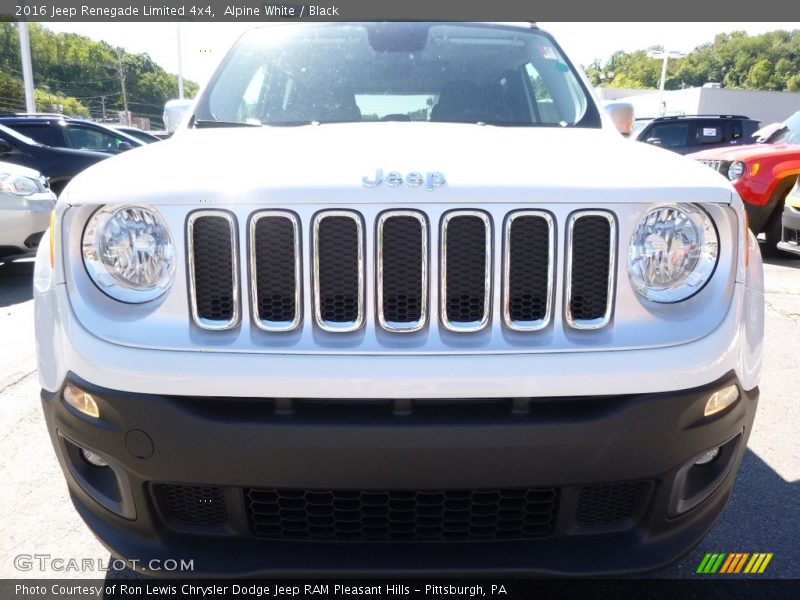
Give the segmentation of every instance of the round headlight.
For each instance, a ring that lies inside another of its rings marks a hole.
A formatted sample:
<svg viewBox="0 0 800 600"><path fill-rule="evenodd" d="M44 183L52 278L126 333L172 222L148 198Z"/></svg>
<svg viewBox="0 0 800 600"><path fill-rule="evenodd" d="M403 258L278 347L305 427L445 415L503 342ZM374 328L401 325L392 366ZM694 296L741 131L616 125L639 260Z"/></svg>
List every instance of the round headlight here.
<svg viewBox="0 0 800 600"><path fill-rule="evenodd" d="M655 206L647 212L634 231L629 249L628 264L629 277L635 290L644 297L657 302L670 303L685 300L700 291L712 275L718 259L718 236L710 217L699 207L689 204Z"/></svg>
<svg viewBox="0 0 800 600"><path fill-rule="evenodd" d="M744 173L745 169L745 164L741 161L734 161L729 167L727 172L727 176L730 181L735 181L741 177Z"/></svg>
<svg viewBox="0 0 800 600"><path fill-rule="evenodd" d="M136 206L113 207L107 206L97 211L90 219L83 234L82 249L85 266L91 278L100 290L116 300L131 303L143 303L157 298L167 291L172 284L175 273L175 250L173 240L167 225L155 209Z"/></svg>

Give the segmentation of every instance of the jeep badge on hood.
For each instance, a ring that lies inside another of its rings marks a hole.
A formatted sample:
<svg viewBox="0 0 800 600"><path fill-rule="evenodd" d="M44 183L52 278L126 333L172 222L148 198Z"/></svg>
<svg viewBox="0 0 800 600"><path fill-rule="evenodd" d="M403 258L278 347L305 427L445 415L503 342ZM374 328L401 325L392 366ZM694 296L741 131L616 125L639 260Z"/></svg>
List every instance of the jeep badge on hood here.
<svg viewBox="0 0 800 600"><path fill-rule="evenodd" d="M377 187L384 183L390 187L399 187L404 183L411 187L418 187L424 183L426 191L433 191L435 188L443 186L446 182L444 175L440 172L428 172L424 175L419 172L411 171L404 176L400 173L395 171L388 172L384 177L383 169L377 169L374 178L370 180L368 176L362 177L362 184L366 187Z"/></svg>

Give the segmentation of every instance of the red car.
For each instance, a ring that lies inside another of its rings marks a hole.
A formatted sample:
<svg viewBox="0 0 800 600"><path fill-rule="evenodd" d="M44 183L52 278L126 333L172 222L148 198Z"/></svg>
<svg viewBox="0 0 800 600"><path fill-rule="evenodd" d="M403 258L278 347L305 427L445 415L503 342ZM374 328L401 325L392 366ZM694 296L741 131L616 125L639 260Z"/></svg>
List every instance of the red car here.
<svg viewBox="0 0 800 600"><path fill-rule="evenodd" d="M687 155L701 161L727 177L733 184L746 206L751 230L756 234L765 233L768 249L774 251L781 238L781 220L785 199L800 174L800 110L790 117L763 143L725 148L717 148Z"/></svg>

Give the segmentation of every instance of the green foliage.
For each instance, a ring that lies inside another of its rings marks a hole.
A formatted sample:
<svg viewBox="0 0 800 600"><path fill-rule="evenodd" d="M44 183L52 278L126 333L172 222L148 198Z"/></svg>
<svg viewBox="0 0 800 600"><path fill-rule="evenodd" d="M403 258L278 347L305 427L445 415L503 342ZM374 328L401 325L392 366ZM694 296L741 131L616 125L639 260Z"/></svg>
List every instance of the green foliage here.
<svg viewBox="0 0 800 600"><path fill-rule="evenodd" d="M48 92L41 89L35 89L35 100L38 112L56 112L71 116L90 117L90 112L88 108L78 100L74 98Z"/></svg>
<svg viewBox="0 0 800 600"><path fill-rule="evenodd" d="M123 110L123 104L119 74L120 70L124 73L130 111L136 116L149 117L155 126L160 126L165 101L177 97L177 77L165 71L146 54L129 54L104 42L96 42L86 37L69 33L55 33L34 22L29 27L37 109L41 111L50 111L52 105L62 105L65 113L98 118L102 117L104 103L106 116L115 120L117 112ZM24 106L18 31L15 23L0 22L0 111L22 110ZM199 87L194 81L184 81L186 97L193 97Z"/></svg>
<svg viewBox="0 0 800 600"><path fill-rule="evenodd" d="M682 59L670 59L665 88L671 90L689 87L698 87L709 82L717 82L728 88L754 90L800 91L800 30L788 31L779 30L758 35L750 36L740 31L717 35L712 42L700 46ZM651 89L658 88L662 61L647 57L646 51L641 50L631 53L617 52L602 64L598 59L585 69L593 84L614 87Z"/></svg>

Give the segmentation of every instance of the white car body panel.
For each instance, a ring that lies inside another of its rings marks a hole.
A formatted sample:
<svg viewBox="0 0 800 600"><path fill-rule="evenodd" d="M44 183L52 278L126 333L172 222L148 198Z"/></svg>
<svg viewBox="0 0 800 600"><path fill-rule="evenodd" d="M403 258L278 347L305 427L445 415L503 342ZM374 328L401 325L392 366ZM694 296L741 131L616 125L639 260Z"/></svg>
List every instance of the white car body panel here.
<svg viewBox="0 0 800 600"><path fill-rule="evenodd" d="M29 254L32 250L26 246L25 242L31 235L43 232L48 228L50 214L56 203L56 195L48 189L47 191L21 196L0 190L0 246L18 250L18 255ZM37 180L42 177L38 171L11 163L0 162L0 174L8 173Z"/></svg>

